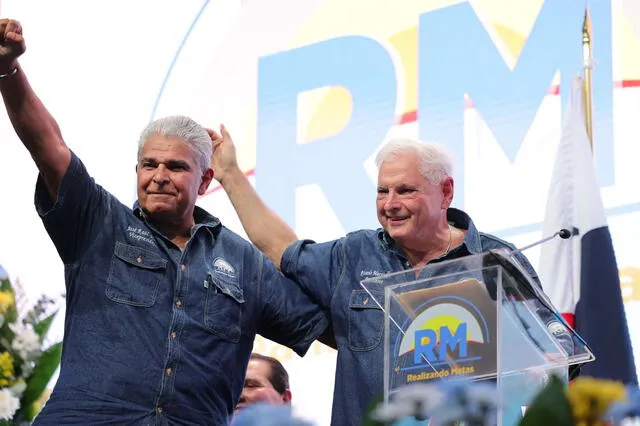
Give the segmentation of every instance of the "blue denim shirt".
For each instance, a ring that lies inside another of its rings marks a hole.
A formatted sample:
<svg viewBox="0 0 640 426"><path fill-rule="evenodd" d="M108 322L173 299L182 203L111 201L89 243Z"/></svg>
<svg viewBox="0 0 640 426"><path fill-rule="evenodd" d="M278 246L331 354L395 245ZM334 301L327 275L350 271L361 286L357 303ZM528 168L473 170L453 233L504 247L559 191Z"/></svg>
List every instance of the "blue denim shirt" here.
<svg viewBox="0 0 640 426"><path fill-rule="evenodd" d="M281 269L285 275L293 279L309 292L326 309L330 311L333 330L338 348L332 418L332 426L349 426L361 424L364 413L376 397L381 399L383 392L383 333L384 313L375 303L369 303L369 294L359 284L364 279L379 275L411 269L410 263L393 241L382 229L353 232L340 239L324 243L317 243L307 240L298 241L287 248L282 258ZM433 263L502 248L514 248L510 244L494 236L478 232L468 215L460 210L450 208L447 213L449 222L458 228L468 231L462 244ZM532 277L537 281L537 274L523 255L519 254L518 259Z"/></svg>
<svg viewBox="0 0 640 426"><path fill-rule="evenodd" d="M243 387L244 375L256 333L290 347L301 356L328 325L326 315L298 286L280 274L272 263L248 242L221 225L220 221L197 207L190 239L182 251L147 222L139 209L131 210L93 181L78 158L74 154L63 180L54 206L40 178L36 190L36 207L64 263L67 293L64 344L59 378L48 402L34 423L52 425L74 424L187 425L226 425Z"/></svg>

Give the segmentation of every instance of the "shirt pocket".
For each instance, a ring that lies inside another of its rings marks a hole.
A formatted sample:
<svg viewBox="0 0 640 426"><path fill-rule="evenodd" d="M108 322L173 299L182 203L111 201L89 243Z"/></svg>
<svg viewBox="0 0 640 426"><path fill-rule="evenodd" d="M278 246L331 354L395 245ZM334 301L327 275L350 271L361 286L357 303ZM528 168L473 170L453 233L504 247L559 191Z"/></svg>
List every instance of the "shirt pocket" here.
<svg viewBox="0 0 640 426"><path fill-rule="evenodd" d="M105 292L107 297L113 301L139 307L150 307L155 303L160 283L166 274L167 266L167 260L158 254L142 248L125 244L120 242L116 242Z"/></svg>
<svg viewBox="0 0 640 426"><path fill-rule="evenodd" d="M353 290L349 301L348 312L349 317L348 330L348 339L350 348L355 351L368 351L373 349L378 346L382 338L384 322L384 313L366 290Z"/></svg>
<svg viewBox="0 0 640 426"><path fill-rule="evenodd" d="M204 315L204 324L207 329L217 336L225 340L235 343L239 342L241 334L241 329L242 313L245 301L243 292L236 280L229 278L224 278L217 274L208 273L205 285L207 288Z"/></svg>

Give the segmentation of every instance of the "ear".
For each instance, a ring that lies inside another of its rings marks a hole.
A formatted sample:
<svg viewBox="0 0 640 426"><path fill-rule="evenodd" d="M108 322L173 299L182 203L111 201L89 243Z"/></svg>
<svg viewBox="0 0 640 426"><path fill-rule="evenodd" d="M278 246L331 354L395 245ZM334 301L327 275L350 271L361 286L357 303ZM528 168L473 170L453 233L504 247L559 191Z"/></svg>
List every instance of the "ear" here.
<svg viewBox="0 0 640 426"><path fill-rule="evenodd" d="M285 404L290 404L292 399L292 394L290 390L291 389L286 389L281 395Z"/></svg>
<svg viewBox="0 0 640 426"><path fill-rule="evenodd" d="M454 182L452 177L446 176L441 183L442 197L443 195L442 202L442 209L444 210L448 209L452 202L454 194Z"/></svg>
<svg viewBox="0 0 640 426"><path fill-rule="evenodd" d="M214 170L210 168L206 170L202 176L202 180L199 188L198 193L201 196L205 194L213 178L214 174Z"/></svg>

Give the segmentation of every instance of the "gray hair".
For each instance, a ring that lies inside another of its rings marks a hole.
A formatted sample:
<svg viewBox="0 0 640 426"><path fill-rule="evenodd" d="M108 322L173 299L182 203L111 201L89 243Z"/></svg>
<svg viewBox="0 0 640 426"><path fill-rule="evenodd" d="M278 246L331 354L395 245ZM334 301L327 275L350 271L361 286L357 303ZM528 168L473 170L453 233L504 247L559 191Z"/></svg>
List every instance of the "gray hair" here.
<svg viewBox="0 0 640 426"><path fill-rule="evenodd" d="M210 166L212 151L212 142L210 137L206 130L200 125L189 117L183 116L170 116L158 119L148 124L141 134L139 140L137 158L139 163L141 159L142 149L151 136L156 135L171 138L177 138L189 146L194 150L197 163L202 172L206 171Z"/></svg>
<svg viewBox="0 0 640 426"><path fill-rule="evenodd" d="M383 162L394 156L410 153L417 154L420 167L420 173L432 184L437 185L446 177L452 175L453 164L453 160L444 145L438 143L428 142L423 142L406 138L402 138L391 140L383 146L376 156L376 164L379 170Z"/></svg>

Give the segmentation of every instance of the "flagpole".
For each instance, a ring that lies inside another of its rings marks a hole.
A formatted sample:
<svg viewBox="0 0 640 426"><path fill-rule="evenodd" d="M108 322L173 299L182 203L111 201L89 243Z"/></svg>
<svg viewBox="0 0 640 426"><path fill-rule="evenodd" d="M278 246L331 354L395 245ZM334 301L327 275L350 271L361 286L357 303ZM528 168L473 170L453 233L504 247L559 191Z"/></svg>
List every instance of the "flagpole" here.
<svg viewBox="0 0 640 426"><path fill-rule="evenodd" d="M593 131L592 108L592 72L593 68L592 51L592 32L590 15L588 6L587 8L586 6L582 32L583 58L583 65L584 79L583 83L584 97L584 109L586 130L592 152L593 152Z"/></svg>

